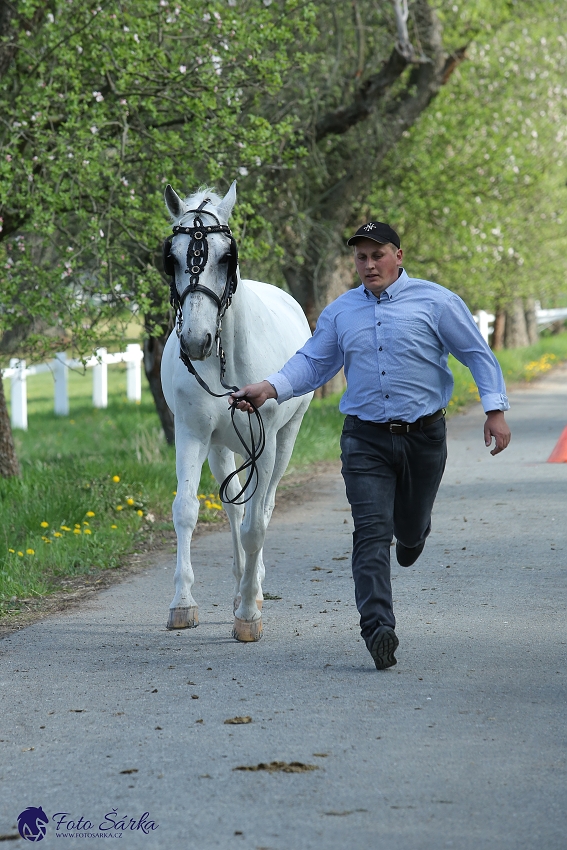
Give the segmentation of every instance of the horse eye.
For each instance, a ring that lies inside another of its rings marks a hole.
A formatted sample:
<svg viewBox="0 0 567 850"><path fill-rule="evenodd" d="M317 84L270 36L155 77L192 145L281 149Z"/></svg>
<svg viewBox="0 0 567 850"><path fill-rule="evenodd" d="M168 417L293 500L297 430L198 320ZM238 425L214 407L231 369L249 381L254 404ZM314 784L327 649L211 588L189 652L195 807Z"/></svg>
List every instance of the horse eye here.
<svg viewBox="0 0 567 850"><path fill-rule="evenodd" d="M231 253L229 252L224 255L219 261L219 263L224 264L230 262L231 258Z"/></svg>

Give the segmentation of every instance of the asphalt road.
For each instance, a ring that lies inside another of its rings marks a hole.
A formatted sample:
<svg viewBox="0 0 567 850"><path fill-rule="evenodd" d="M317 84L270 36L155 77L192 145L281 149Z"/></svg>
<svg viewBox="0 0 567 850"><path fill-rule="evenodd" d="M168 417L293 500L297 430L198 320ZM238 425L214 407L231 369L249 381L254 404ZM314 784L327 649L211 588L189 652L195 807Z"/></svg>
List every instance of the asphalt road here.
<svg viewBox="0 0 567 850"><path fill-rule="evenodd" d="M226 531L200 536L194 547L201 624L196 630L167 632L164 627L172 593L173 555L164 552L151 568L91 598L78 609L30 626L0 641L0 838L17 835L16 817L27 806L41 807L50 819L42 848L84 846L83 834L100 835L134 848L250 848L260 850L394 850L490 850L563 850L566 846L566 644L567 465L545 463L567 421L567 368L562 368L532 387L511 392L513 444L495 459L483 445L480 409L450 419L450 459L434 514L434 529L422 558L411 569L393 568L399 643L397 667L378 673L359 636L350 574L351 522L338 469L313 481L311 500L275 515L267 538L265 592L277 598L264 602L264 639L245 646L232 641L230 541ZM301 772L234 769L273 762L302 763ZM225 724L236 716L252 717L248 724Z"/></svg>

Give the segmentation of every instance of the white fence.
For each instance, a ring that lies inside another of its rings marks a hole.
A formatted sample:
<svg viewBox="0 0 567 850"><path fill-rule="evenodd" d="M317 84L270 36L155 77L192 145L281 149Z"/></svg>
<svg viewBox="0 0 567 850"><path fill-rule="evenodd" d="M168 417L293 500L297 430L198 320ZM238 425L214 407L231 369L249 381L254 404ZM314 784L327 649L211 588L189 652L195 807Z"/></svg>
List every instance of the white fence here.
<svg viewBox="0 0 567 850"><path fill-rule="evenodd" d="M11 420L12 428L26 430L28 426L27 407L27 376L51 372L54 379L54 411L56 415L69 416L68 377L69 368L79 369L84 367L93 369L92 394L93 407L105 409L108 405L108 382L107 371L108 365L126 362L126 388L128 401L137 402L141 401L141 364L143 353L140 344L128 344L125 352L109 354L105 348L98 349L95 356L88 359L85 364L78 360L68 359L65 352L56 353L54 360L49 363L26 367L26 360L11 359L9 368L2 370L2 378L11 378Z"/></svg>
<svg viewBox="0 0 567 850"><path fill-rule="evenodd" d="M536 307L536 319L538 326L548 326L557 321L562 321L567 320L567 308L543 309ZM493 332L493 324L496 316L480 309L479 313L472 315L483 338L488 343L490 334Z"/></svg>

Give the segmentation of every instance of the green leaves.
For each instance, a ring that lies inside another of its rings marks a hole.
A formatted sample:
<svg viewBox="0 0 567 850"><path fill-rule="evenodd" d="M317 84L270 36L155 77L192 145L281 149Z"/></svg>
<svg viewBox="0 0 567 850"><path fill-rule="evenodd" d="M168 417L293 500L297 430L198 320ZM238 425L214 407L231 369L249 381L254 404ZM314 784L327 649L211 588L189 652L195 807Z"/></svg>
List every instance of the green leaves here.
<svg viewBox="0 0 567 850"><path fill-rule="evenodd" d="M101 3L57 0L35 31L20 32L15 60L0 82L0 225L0 264L5 282L0 331L34 322L30 345L34 357L41 357L52 347L61 347L61 337L83 354L96 343L101 323L107 328L131 305L167 314L167 291L155 266L168 221L161 193L167 181L186 193L205 183L229 184L235 176L247 182L248 213L240 211L235 226L246 220L250 241L262 223L249 214L264 196L263 175L295 129L289 116L269 122L259 107L262 98L274 96L291 64L302 58L295 45L310 30L312 14L310 4L283 2L267 7L252 0L240 0L235 8L216 0L205 5L192 0L181 5L169 0L139 0L126 4L113 0ZM32 14L34 5L26 1L20 8ZM53 327L59 328L59 339L53 341Z"/></svg>
<svg viewBox="0 0 567 850"><path fill-rule="evenodd" d="M567 15L563 4L551 3L545 16L536 16L531 9L522 16L516 8L507 23L489 34L483 34L468 48L468 58L417 125L409 131L386 165L388 173L378 184L373 196L374 210L400 227L410 271L458 290L472 308L504 307L513 297L532 294L542 300L553 295L563 284L557 272L563 241L564 178L567 155L567 135L564 131L567 91L564 84L567 65L563 33Z"/></svg>

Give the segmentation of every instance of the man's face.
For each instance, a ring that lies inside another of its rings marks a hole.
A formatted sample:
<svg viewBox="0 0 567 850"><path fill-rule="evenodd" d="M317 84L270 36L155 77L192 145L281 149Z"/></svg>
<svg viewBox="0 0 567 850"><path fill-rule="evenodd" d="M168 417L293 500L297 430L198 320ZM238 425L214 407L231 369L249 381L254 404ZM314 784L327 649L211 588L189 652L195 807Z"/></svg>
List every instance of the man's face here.
<svg viewBox="0 0 567 850"><path fill-rule="evenodd" d="M378 295L392 283L398 279L399 268L402 264L403 258L402 249L398 249L392 244L383 245L372 240L360 237L356 242L354 248L354 257L357 272L362 282L371 293Z"/></svg>

